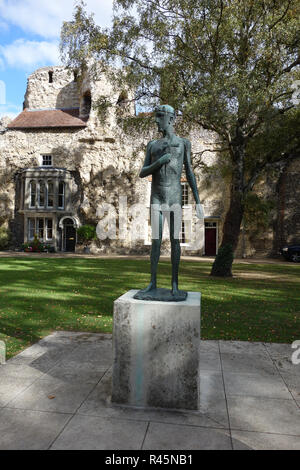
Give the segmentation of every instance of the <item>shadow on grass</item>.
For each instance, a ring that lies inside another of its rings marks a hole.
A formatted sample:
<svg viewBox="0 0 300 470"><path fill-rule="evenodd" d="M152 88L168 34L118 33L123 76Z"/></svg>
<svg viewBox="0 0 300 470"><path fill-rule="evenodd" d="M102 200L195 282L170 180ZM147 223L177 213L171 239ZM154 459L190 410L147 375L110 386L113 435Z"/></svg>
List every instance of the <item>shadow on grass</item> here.
<svg viewBox="0 0 300 470"><path fill-rule="evenodd" d="M2 258L0 262L0 339L7 341L8 354L13 354L54 330L64 330L106 332L112 332L113 301L126 291L145 287L149 283L150 260L111 259L49 258L28 258L24 259ZM213 278L209 276L211 263L182 261L180 273L180 289L202 292L202 338L207 339L233 339L259 341L290 342L300 338L300 301L299 296L300 282L295 282L295 274L300 266L260 265L234 265L234 272L257 272L262 274L262 279L245 279L237 277L231 279ZM160 287L169 287L171 279L171 263L163 260L160 264L158 282ZM284 274L285 280L264 278L263 273Z"/></svg>

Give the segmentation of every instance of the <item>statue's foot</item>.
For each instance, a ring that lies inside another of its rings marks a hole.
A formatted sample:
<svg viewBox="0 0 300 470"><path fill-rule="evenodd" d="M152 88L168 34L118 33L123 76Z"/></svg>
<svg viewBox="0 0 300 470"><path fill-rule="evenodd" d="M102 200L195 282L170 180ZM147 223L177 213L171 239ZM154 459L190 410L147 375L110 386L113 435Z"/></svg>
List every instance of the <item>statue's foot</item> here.
<svg viewBox="0 0 300 470"><path fill-rule="evenodd" d="M142 293L146 293L151 291L156 290L156 283L155 283L151 281L149 285L144 289L141 290Z"/></svg>
<svg viewBox="0 0 300 470"><path fill-rule="evenodd" d="M176 297L177 296L179 296L179 291L178 286L175 282L173 285L172 283L172 289L171 291L172 295Z"/></svg>

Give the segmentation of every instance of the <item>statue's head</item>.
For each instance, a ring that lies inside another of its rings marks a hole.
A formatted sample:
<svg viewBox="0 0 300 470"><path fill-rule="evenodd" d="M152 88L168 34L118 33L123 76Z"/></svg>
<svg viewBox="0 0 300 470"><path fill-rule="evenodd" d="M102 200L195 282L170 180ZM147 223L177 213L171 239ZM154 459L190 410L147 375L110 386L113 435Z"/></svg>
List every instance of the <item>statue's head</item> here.
<svg viewBox="0 0 300 470"><path fill-rule="evenodd" d="M169 105L159 105L155 110L155 121L158 127L158 131L163 132L170 128L172 128L175 120L175 112L174 108Z"/></svg>

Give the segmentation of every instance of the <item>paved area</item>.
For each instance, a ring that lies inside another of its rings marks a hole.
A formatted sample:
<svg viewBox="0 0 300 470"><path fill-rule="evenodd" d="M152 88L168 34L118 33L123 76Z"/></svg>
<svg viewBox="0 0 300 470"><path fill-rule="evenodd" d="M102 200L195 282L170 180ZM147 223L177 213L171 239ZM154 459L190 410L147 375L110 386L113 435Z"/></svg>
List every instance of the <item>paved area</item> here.
<svg viewBox="0 0 300 470"><path fill-rule="evenodd" d="M0 366L0 449L74 449L136 450L247 449L300 449L300 365L293 365L291 361L291 345L221 341L202 341L200 351L201 364L200 385L200 412L188 412L157 410L143 410L112 406L110 402L112 351L111 335L64 332L55 332Z"/></svg>

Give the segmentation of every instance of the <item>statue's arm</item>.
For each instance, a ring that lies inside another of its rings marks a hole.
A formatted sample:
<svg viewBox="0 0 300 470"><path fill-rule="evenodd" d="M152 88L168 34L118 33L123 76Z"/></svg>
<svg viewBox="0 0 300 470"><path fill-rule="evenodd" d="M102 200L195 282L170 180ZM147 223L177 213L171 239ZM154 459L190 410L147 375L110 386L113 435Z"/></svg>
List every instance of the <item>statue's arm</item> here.
<svg viewBox="0 0 300 470"><path fill-rule="evenodd" d="M191 144L189 140L185 139L184 140L185 153L184 156L184 162L187 180L191 188L196 204L200 204L199 194L198 191L196 183L196 179L193 170L191 162Z"/></svg>
<svg viewBox="0 0 300 470"><path fill-rule="evenodd" d="M169 162L171 157L170 154L166 154L159 158L158 160L151 164L151 143L153 142L149 142L147 146L146 153L146 155L144 163L139 175L140 178L143 178L152 174L157 170L164 164Z"/></svg>
<svg viewBox="0 0 300 470"><path fill-rule="evenodd" d="M185 146L184 161L187 180L191 188L196 204L196 214L199 219L204 219L204 211L202 206L200 202L199 195L197 187L196 180L193 170L191 162L191 144L189 140L185 139L184 140L184 148Z"/></svg>

